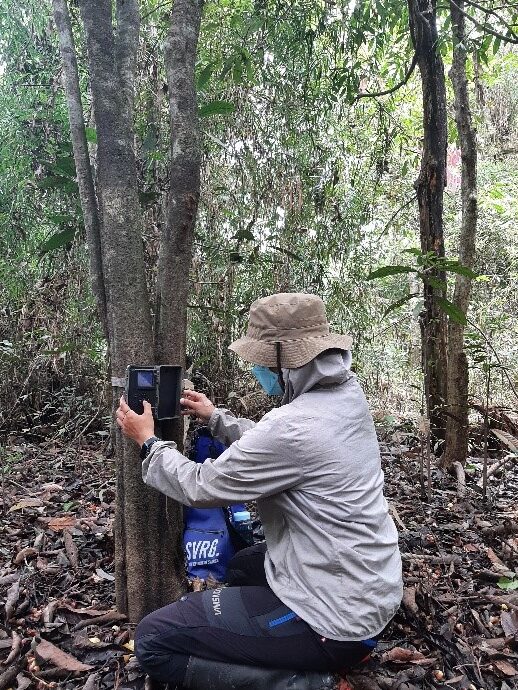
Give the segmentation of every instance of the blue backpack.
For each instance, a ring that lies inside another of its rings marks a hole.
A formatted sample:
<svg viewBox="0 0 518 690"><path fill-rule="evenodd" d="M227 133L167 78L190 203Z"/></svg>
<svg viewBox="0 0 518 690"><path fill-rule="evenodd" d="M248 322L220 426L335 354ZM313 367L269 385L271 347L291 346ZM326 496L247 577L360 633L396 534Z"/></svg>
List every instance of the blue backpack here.
<svg viewBox="0 0 518 690"><path fill-rule="evenodd" d="M187 564L187 574L190 579L197 577L205 580L210 576L220 582L224 582L228 563L235 552L247 545L240 541L240 535L232 528L232 517L235 512L243 511L247 508L242 503L226 508L200 508L184 507L184 535L183 540ZM191 460L202 463L208 458L216 459L228 447L214 439L207 427L201 427L196 430L193 438L189 455Z"/></svg>

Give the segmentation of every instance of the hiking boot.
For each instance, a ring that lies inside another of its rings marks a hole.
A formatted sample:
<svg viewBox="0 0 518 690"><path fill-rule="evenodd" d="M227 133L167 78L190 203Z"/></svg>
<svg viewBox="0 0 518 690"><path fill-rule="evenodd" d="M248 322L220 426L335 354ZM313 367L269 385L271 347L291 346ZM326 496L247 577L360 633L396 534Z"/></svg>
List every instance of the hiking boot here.
<svg viewBox="0 0 518 690"><path fill-rule="evenodd" d="M239 665L203 659L196 657L190 657L183 685L184 690L335 690L339 688L340 680L337 675L327 672L312 672L268 669L252 666Z"/></svg>

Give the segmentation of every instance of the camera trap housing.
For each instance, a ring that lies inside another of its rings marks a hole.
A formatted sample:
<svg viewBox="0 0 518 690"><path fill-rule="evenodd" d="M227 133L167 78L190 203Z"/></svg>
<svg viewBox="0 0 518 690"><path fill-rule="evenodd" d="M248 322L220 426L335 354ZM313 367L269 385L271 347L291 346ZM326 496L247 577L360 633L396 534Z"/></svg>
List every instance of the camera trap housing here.
<svg viewBox="0 0 518 690"><path fill-rule="evenodd" d="M176 418L180 416L180 401L183 385L183 370L181 366L173 365L159 365L141 366L129 365L126 371L126 379L125 396L128 407L140 415L144 412L143 401L148 401L151 405L154 418L158 421Z"/></svg>

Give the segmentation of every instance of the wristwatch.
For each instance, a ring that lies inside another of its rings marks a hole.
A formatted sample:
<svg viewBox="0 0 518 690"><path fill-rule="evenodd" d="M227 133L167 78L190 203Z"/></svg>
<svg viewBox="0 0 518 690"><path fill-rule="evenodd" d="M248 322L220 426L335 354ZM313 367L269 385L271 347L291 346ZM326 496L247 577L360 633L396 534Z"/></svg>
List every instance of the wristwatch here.
<svg viewBox="0 0 518 690"><path fill-rule="evenodd" d="M149 438L142 444L140 452L140 459L143 460L146 458L150 451L154 443L160 440L157 436L152 436Z"/></svg>

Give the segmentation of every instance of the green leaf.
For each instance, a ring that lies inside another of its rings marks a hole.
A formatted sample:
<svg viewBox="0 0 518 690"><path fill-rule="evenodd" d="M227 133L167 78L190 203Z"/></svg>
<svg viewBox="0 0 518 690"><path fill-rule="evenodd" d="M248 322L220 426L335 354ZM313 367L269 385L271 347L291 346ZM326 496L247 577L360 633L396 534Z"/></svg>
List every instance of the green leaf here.
<svg viewBox="0 0 518 690"><path fill-rule="evenodd" d="M236 56L233 63L232 70L232 77L234 84L238 85L242 83L243 79L243 61L240 56Z"/></svg>
<svg viewBox="0 0 518 690"><path fill-rule="evenodd" d="M367 276L367 280L371 280L388 276L397 274L408 273L417 273L416 269L409 266L397 265L390 265L379 268L372 272Z"/></svg>
<svg viewBox="0 0 518 690"><path fill-rule="evenodd" d="M244 257L240 254L237 252L233 251L229 253L229 258L231 262L234 262L238 263L243 261Z"/></svg>
<svg viewBox="0 0 518 690"><path fill-rule="evenodd" d="M209 103L199 108L199 117L205 117L214 115L225 114L229 114L234 112L235 108L234 104L227 101L216 100Z"/></svg>
<svg viewBox="0 0 518 690"><path fill-rule="evenodd" d="M389 313L397 309L407 302L416 297L419 296L419 293L409 293L399 300L391 304L383 313L383 317L387 316Z"/></svg>
<svg viewBox="0 0 518 690"><path fill-rule="evenodd" d="M465 325L467 324L467 321L465 313L450 301L444 298L437 298L437 302L443 311L452 319L458 323Z"/></svg>
<svg viewBox="0 0 518 690"><path fill-rule="evenodd" d="M199 90L203 90L210 80L214 69L213 63L210 63L204 67L198 76L197 81L197 87Z"/></svg>
<svg viewBox="0 0 518 690"><path fill-rule="evenodd" d="M57 225L67 224L71 224L75 222L75 218L69 214L50 213L47 217L49 221L53 222Z"/></svg>
<svg viewBox="0 0 518 690"><path fill-rule="evenodd" d="M478 274L470 268L463 265L458 262L446 262L444 265L444 270L450 272L456 273L473 279L477 278Z"/></svg>
<svg viewBox="0 0 518 690"><path fill-rule="evenodd" d="M57 249L69 243L74 239L76 232L76 228L70 228L54 234L43 243L40 249L42 253L46 253Z"/></svg>
<svg viewBox="0 0 518 690"><path fill-rule="evenodd" d="M51 175L39 180L37 184L39 188L44 189L50 189L62 187L70 181L64 177Z"/></svg>
<svg viewBox="0 0 518 690"><path fill-rule="evenodd" d="M498 580L497 584L499 588L506 590L513 590L518 589L518 578L511 578L503 577Z"/></svg>
<svg viewBox="0 0 518 690"><path fill-rule="evenodd" d="M91 143L96 144L97 142L97 137L96 128L86 127L85 130L86 138L88 143Z"/></svg>
<svg viewBox="0 0 518 690"><path fill-rule="evenodd" d="M251 241L255 240L255 237L251 231L247 228L243 228L236 233L233 238L241 241L245 240L249 240Z"/></svg>
<svg viewBox="0 0 518 690"><path fill-rule="evenodd" d="M420 256L422 255L422 251L418 248L414 247L410 248L408 248L403 250L404 253L408 253L416 256Z"/></svg>
<svg viewBox="0 0 518 690"><path fill-rule="evenodd" d="M53 167L58 173L75 180L76 175L76 171L74 158L71 156L63 156L57 158L55 165Z"/></svg>
<svg viewBox="0 0 518 690"><path fill-rule="evenodd" d="M62 176L55 175L53 176L49 176L44 178L37 183L41 189L55 189L60 188L65 193L71 195L78 195L78 185L69 178Z"/></svg>

